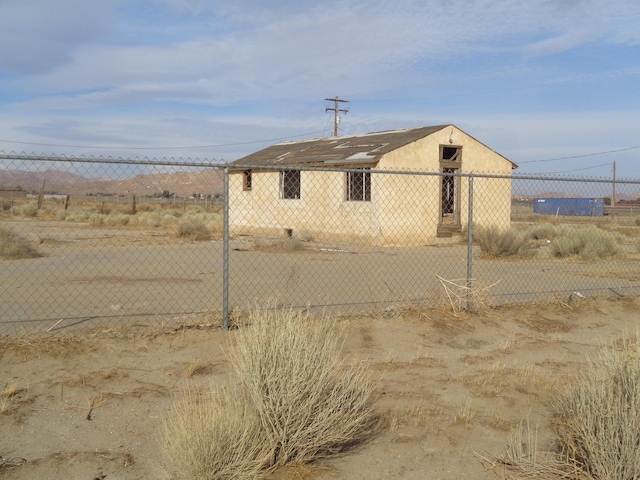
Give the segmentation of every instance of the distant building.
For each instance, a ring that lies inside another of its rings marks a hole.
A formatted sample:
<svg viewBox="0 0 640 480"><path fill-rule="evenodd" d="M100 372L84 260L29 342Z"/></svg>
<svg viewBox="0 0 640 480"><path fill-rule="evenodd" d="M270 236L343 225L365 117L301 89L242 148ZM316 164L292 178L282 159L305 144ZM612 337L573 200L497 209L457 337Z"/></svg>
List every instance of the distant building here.
<svg viewBox="0 0 640 480"><path fill-rule="evenodd" d="M605 214L604 209L604 198L534 198L534 213L569 216L602 216Z"/></svg>

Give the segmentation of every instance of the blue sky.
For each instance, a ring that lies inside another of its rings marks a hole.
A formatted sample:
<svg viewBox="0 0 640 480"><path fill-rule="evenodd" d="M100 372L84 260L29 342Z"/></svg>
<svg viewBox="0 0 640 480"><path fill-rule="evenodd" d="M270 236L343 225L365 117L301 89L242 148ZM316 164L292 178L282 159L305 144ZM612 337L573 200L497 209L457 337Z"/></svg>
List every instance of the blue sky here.
<svg viewBox="0 0 640 480"><path fill-rule="evenodd" d="M331 135L333 115L325 112L325 98L337 96L350 100L349 113L342 118L341 133L346 134L453 123L519 165L518 173L556 173L610 177L614 160L619 178L640 178L640 3L635 0L334 0L262 1L246 0L1 0L0 5L0 150L51 154L205 158L231 161L281 140Z"/></svg>

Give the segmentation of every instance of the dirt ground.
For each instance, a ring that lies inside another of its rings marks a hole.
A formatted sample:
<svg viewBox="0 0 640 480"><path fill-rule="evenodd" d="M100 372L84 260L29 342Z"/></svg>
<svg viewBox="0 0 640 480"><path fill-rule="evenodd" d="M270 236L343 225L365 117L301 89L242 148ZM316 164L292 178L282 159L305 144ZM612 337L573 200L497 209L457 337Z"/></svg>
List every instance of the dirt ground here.
<svg viewBox="0 0 640 480"><path fill-rule="evenodd" d="M479 458L499 455L510 438L510 432L523 420L538 428L539 449L550 444L553 397L557 388L578 377L601 344L636 334L640 319L639 298L618 298L517 306L456 315L438 310L340 318L339 324L344 327L345 342L343 354L353 361L364 361L378 382L376 408L386 418L385 428L375 440L343 456L311 465L284 469L273 473L272 480L316 479L495 479L501 467L493 469ZM69 336L0 338L0 479L162 479L162 419L174 398L188 387L203 387L233 380L225 353L231 346L235 332L192 324L185 328L149 332L144 326L100 330Z"/></svg>

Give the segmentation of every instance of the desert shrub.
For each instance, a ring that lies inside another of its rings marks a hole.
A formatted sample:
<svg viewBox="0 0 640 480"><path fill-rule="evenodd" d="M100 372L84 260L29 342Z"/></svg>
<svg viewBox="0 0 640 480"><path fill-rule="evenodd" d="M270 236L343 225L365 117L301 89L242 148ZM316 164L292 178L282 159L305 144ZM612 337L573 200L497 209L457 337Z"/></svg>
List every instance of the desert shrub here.
<svg viewBox="0 0 640 480"><path fill-rule="evenodd" d="M56 211L55 209L55 216L60 220L64 221L69 215L69 214L68 210L61 209L57 209Z"/></svg>
<svg viewBox="0 0 640 480"><path fill-rule="evenodd" d="M148 225L155 228L160 226L162 222L162 220L161 216L157 213L151 213L148 215L146 215L144 219L147 225Z"/></svg>
<svg viewBox="0 0 640 480"><path fill-rule="evenodd" d="M210 232L214 234L221 234L223 230L223 215L220 213L209 213L203 214L205 217L207 226Z"/></svg>
<svg viewBox="0 0 640 480"><path fill-rule="evenodd" d="M602 258L606 258L619 255L622 251L618 238L610 232L605 231L593 225L582 227L565 227L561 229L559 235L551 244L553 255L560 258L572 256L578 256L584 259Z"/></svg>
<svg viewBox="0 0 640 480"><path fill-rule="evenodd" d="M29 258L38 257L39 255L36 249L32 247L27 239L8 228L0 225L0 257L5 258Z"/></svg>
<svg viewBox="0 0 640 480"><path fill-rule="evenodd" d="M543 223L530 227L527 231L528 237L535 240L539 240L552 239L556 237L558 231L557 227L549 223Z"/></svg>
<svg viewBox="0 0 640 480"><path fill-rule="evenodd" d="M595 479L620 480L628 480L640 478L640 380L640 347L626 338L621 348L611 347L601 349L599 357L590 367L579 382L565 391L557 402L556 434L561 448L571 462L579 467Z"/></svg>
<svg viewBox="0 0 640 480"><path fill-rule="evenodd" d="M177 223L177 234L181 237L190 237L194 240L200 240L209 239L211 235L210 232L205 223L201 218L189 215L180 219Z"/></svg>
<svg viewBox="0 0 640 480"><path fill-rule="evenodd" d="M204 211L203 210L200 206L196 205L190 205L185 208L185 212L188 214L196 214L201 213Z"/></svg>
<svg viewBox="0 0 640 480"><path fill-rule="evenodd" d="M153 205L149 203L137 203L136 208L137 212L149 212L155 210L154 205Z"/></svg>
<svg viewBox="0 0 640 480"><path fill-rule="evenodd" d="M94 227L100 227L104 225L106 215L95 213L97 214L94 214L90 215L89 220L90 225Z"/></svg>
<svg viewBox="0 0 640 480"><path fill-rule="evenodd" d="M495 225L490 227L480 226L474 228L473 239L480 247L484 256L491 258L503 257L529 254L527 233L513 228L505 229L501 229Z"/></svg>
<svg viewBox="0 0 640 480"><path fill-rule="evenodd" d="M179 218L183 216L183 212L179 210L173 209L169 209L162 212L164 213L163 217L168 215L173 217L175 218Z"/></svg>
<svg viewBox="0 0 640 480"><path fill-rule="evenodd" d="M36 216L38 212L38 208L36 204L32 203L22 205L19 209L19 212L20 216L27 217L32 217Z"/></svg>
<svg viewBox="0 0 640 480"><path fill-rule="evenodd" d="M98 214L94 214L89 211L85 210L76 210L74 209L67 214L65 221L70 222L85 222L90 221L90 218L95 215L100 215Z"/></svg>
<svg viewBox="0 0 640 480"><path fill-rule="evenodd" d="M640 253L640 238L639 236L636 240L635 245L636 253Z"/></svg>
<svg viewBox="0 0 640 480"><path fill-rule="evenodd" d="M264 437L264 432L254 411L241 393L230 394L227 390L213 388L207 394L199 396L192 392L187 392L184 399L175 402L164 422L162 447L165 461L164 469L175 479L238 480L259 477L269 462L269 457L272 453Z"/></svg>
<svg viewBox="0 0 640 480"><path fill-rule="evenodd" d="M231 356L231 362L249 399L254 407L273 453L271 460L272 465L282 465L294 461L304 463L335 454L364 441L376 431L377 419L371 404L373 386L362 364L350 366L340 359L339 338L334 321L314 320L292 312L267 310L252 312L249 319L250 327L239 330L237 345Z"/></svg>
<svg viewBox="0 0 640 480"><path fill-rule="evenodd" d="M108 215L104 217L104 224L108 226L124 226L128 224L130 216L122 213L113 212Z"/></svg>

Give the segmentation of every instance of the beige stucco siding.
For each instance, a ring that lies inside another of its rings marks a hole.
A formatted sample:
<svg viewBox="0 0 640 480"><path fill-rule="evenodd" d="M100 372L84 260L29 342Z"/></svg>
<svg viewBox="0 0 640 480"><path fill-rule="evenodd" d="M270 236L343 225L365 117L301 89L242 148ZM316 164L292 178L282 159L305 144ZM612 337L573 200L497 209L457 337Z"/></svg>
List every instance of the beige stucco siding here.
<svg viewBox="0 0 640 480"><path fill-rule="evenodd" d="M252 174L252 191L242 191L242 173L234 173L230 174L230 227L238 232L247 231L261 231L266 234L282 234L285 229L291 229L295 235L310 235L316 238L326 238L332 236L349 237L376 237L379 232L376 216L375 197L369 202L350 202L345 200L345 172L301 171L301 194L299 199L280 199L279 172L262 172L254 170ZM372 185L372 191L378 188ZM373 184L378 180L372 179Z"/></svg>

